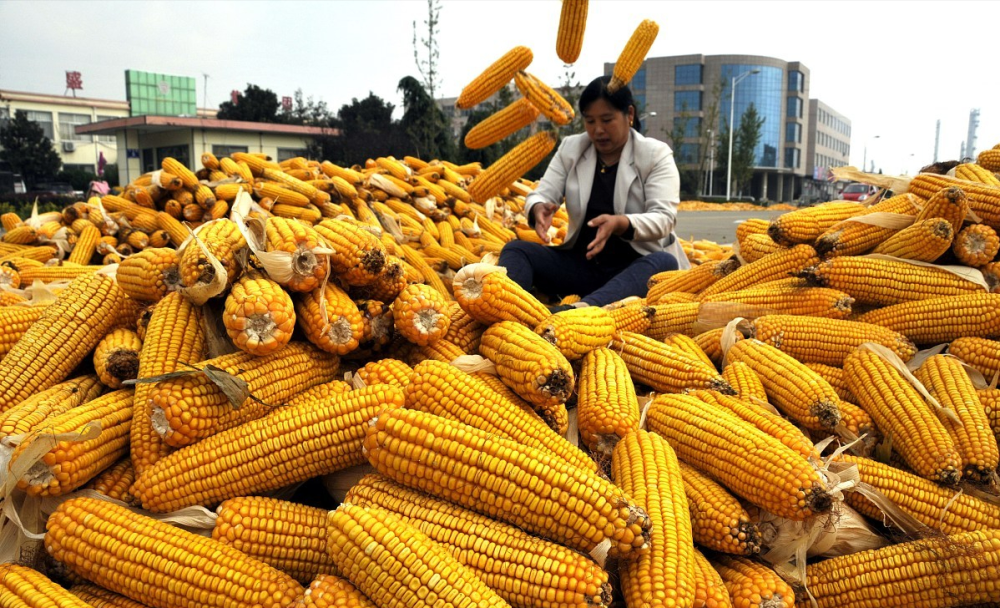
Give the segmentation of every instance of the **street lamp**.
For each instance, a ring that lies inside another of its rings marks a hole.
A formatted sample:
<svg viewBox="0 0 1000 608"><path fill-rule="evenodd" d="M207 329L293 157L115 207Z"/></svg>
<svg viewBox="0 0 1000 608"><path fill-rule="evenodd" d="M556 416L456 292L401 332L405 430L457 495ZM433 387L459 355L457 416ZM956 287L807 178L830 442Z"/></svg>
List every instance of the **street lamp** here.
<svg viewBox="0 0 1000 608"><path fill-rule="evenodd" d="M729 125L729 143L727 169L727 179L726 200L730 201L732 179L731 181L732 165L733 143L734 121L735 88L737 84L750 75L760 73L760 69L753 69L732 78L731 87L731 109Z"/></svg>
<svg viewBox="0 0 1000 608"><path fill-rule="evenodd" d="M862 172L868 172L867 163L867 139L863 149L864 150L863 157ZM881 137L878 135L876 135L871 138L874 139L878 139Z"/></svg>
<svg viewBox="0 0 1000 608"><path fill-rule="evenodd" d="M652 111L641 114L638 119L643 127L643 135L648 131L648 128L644 126L644 121L648 118L657 116L657 111Z"/></svg>

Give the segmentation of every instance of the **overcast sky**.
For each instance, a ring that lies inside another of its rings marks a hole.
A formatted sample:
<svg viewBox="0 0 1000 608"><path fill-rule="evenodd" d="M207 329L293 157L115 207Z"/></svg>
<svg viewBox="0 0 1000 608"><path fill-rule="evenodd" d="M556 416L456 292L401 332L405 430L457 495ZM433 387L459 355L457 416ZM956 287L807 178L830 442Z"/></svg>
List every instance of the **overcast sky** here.
<svg viewBox="0 0 1000 608"><path fill-rule="evenodd" d="M641 18L657 20L661 30L649 56L689 54L752 54L803 62L811 71L810 93L850 119L853 126L851 162L860 167L864 150L887 173L913 172L933 159L935 121L941 119L940 159L956 158L967 132L970 109L981 109L976 152L1000 143L1000 88L996 76L996 4L991 2L798 1L661 1L591 0L584 50L573 69L584 84L602 73L604 62L613 62ZM395 88L402 76L417 74L413 56L413 21L426 32L427 3L423 0L356 0L293 2L215 1L88 1L0 0L0 89L63 94L67 69L83 73L83 96L125 100L124 70L133 69L196 77L200 106L205 94L203 74L208 74L207 97L210 108L229 98L230 91L253 83L284 96L301 88L306 95L326 102L332 110L372 92L400 108L403 100ZM514 45L530 46L536 59L528 71L556 85L565 71L554 50L560 7L557 0L442 0L439 37L442 96L455 96L471 78Z"/></svg>

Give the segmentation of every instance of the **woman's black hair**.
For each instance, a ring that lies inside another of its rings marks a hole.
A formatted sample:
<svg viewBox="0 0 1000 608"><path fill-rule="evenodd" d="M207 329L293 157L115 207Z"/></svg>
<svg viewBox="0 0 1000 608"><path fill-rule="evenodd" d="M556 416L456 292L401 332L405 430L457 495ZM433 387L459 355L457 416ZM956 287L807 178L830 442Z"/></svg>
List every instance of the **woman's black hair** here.
<svg viewBox="0 0 1000 608"><path fill-rule="evenodd" d="M612 93L608 91L608 85L611 79L611 75L605 75L597 78L590 82L582 92L579 99L578 105L581 115L594 102L600 99L604 99L614 108L626 114L630 106L634 108L635 104L631 90L627 85ZM638 108L635 108L632 128L641 131Z"/></svg>

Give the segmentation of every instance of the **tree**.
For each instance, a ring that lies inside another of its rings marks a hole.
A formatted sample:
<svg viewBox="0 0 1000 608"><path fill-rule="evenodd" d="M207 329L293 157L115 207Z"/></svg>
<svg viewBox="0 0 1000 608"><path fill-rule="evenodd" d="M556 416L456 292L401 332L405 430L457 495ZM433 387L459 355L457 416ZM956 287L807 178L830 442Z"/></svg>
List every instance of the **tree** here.
<svg viewBox="0 0 1000 608"><path fill-rule="evenodd" d="M295 91L293 98L293 108L289 111L284 111L277 117L279 121L288 124L328 127L335 118L324 101L315 102L312 96L306 98L301 88Z"/></svg>
<svg viewBox="0 0 1000 608"><path fill-rule="evenodd" d="M19 172L30 190L38 183L55 176L61 166L61 160L50 139L46 137L40 125L28 119L26 111L17 110L14 117L0 131L0 158L9 162L14 172Z"/></svg>
<svg viewBox="0 0 1000 608"><path fill-rule="evenodd" d="M761 138L762 127L765 121L764 117L759 116L754 104L751 102L741 117L735 135L733 158L733 174L736 190L742 195L745 187L749 184L752 179L756 156L756 148Z"/></svg>
<svg viewBox="0 0 1000 608"><path fill-rule="evenodd" d="M366 160L389 155L400 157L406 154L410 144L408 139L397 122L392 121L394 105L386 102L379 97L370 92L368 97L361 100L354 98L351 104L345 104L339 110L336 118L331 120L330 126L341 130L341 136L322 136L315 138L314 143L309 149L311 156L322 158L343 166L362 165Z"/></svg>
<svg viewBox="0 0 1000 608"><path fill-rule="evenodd" d="M434 100L417 79L411 76L407 76L399 81L398 90L403 92L404 100L404 114L399 125L411 140L415 156L429 160L434 158L450 159L455 157L455 145L447 118Z"/></svg>
<svg viewBox="0 0 1000 608"><path fill-rule="evenodd" d="M246 90L238 95L236 103L229 101L221 103L216 117L222 120L229 120L272 123L281 122L278 112L280 105L277 95L269 89L263 89L255 85L248 83Z"/></svg>
<svg viewBox="0 0 1000 608"><path fill-rule="evenodd" d="M698 140L705 143L702 149L709 150L713 144L713 136L718 137L720 133L715 133L711 137L708 131L716 131L719 123L720 103L721 97L726 85L724 81L720 80L713 86L709 103L703 113L703 117L698 128ZM709 161L709 154L700 154L698 168L698 188L699 193L706 182L705 175L708 169ZM715 164L719 163L717 154L715 155Z"/></svg>
<svg viewBox="0 0 1000 608"><path fill-rule="evenodd" d="M437 68L437 62L439 55L437 40L439 17L441 8L439 0L427 0L428 8L428 19L423 22L427 27L427 37L420 39L418 47L418 42L416 21L413 21L413 37L414 59L419 72L423 80L423 86L432 99L436 99L436 94L441 84ZM420 54L421 47L427 55L421 59Z"/></svg>
<svg viewBox="0 0 1000 608"><path fill-rule="evenodd" d="M579 93L581 90L581 84L577 79L574 83L576 76L575 71L572 71L567 65L563 77L563 81L559 91L562 96L574 110L574 117L571 122L558 128L558 133L561 138L569 135L581 133L584 131L583 119L578 109Z"/></svg>

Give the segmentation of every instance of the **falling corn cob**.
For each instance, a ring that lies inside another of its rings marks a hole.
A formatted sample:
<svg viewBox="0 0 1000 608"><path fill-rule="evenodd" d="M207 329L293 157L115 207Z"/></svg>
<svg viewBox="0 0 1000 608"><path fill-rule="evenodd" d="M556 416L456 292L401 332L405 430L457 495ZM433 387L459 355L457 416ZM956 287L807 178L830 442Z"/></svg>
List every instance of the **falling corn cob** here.
<svg viewBox="0 0 1000 608"><path fill-rule="evenodd" d="M95 350L93 360L95 369L102 383L112 389L120 388L122 382L136 378L140 367L140 355L142 347L142 342L137 333L129 329L121 328L108 333L98 344Z"/></svg>
<svg viewBox="0 0 1000 608"><path fill-rule="evenodd" d="M615 63L612 76L607 87L609 92L613 94L621 88L629 83L644 62L645 58L658 34L659 28L658 23L645 18L637 27L626 44Z"/></svg>
<svg viewBox="0 0 1000 608"><path fill-rule="evenodd" d="M499 595L513 605L534 608L609 605L611 589L607 573L591 560L556 544L531 535L513 526L502 523L467 509L410 489L381 475L368 475L352 487L344 501L361 506L376 506L386 510L423 532L446 549Z"/></svg>
<svg viewBox="0 0 1000 608"><path fill-rule="evenodd" d="M302 296L296 304L297 321L310 342L326 352L343 355L357 348L363 335L364 323L361 312L347 293L330 282Z"/></svg>
<svg viewBox="0 0 1000 608"><path fill-rule="evenodd" d="M581 307L553 314L535 328L535 332L552 344L570 361L579 360L592 350L607 346L610 342L615 329L613 317L609 312L598 307Z"/></svg>
<svg viewBox="0 0 1000 608"><path fill-rule="evenodd" d="M86 602L57 584L41 573L31 568L14 563L5 563L0 566L0 598L5 606L18 607L51 606L61 608L93 608L92 604Z"/></svg>
<svg viewBox="0 0 1000 608"><path fill-rule="evenodd" d="M464 144L467 148L472 150L485 148L517 132L534 122L539 115L539 111L527 97L523 97L475 125L465 136Z"/></svg>
<svg viewBox="0 0 1000 608"><path fill-rule="evenodd" d="M609 348L598 348L587 353L583 358L579 376L577 415L578 425L582 439L593 452L608 457L621 438L639 428L640 410L634 387L624 360Z"/></svg>
<svg viewBox="0 0 1000 608"><path fill-rule="evenodd" d="M514 181L539 163L554 149L556 142L556 136L551 131L543 131L531 136L520 143L492 164L469 185L469 193L474 201L483 203L497 195Z"/></svg>
<svg viewBox="0 0 1000 608"><path fill-rule="evenodd" d="M620 490L593 472L569 466L540 451L469 426L421 412L402 409L383 410L367 429L365 453L370 463L380 472L412 488L424 491L586 553L596 550L611 557L632 558L648 546L648 533L651 523L646 513ZM578 506L572 511L560 506L561 494ZM551 517L552 512L565 513L557 520Z"/></svg>
<svg viewBox="0 0 1000 608"><path fill-rule="evenodd" d="M84 359L119 319L127 298L109 276L90 274L78 278L59 294L57 301L45 308L40 318L33 324L0 362L0 412L5 411L38 392L58 384Z"/></svg>
<svg viewBox="0 0 1000 608"><path fill-rule="evenodd" d="M267 252L283 252L287 257L281 266L285 271L285 276L280 276L274 272L270 273L272 278L293 292L309 292L317 288L328 276L329 262L326 257L315 252L321 245L321 237L314 229L299 222L279 217L273 217L266 220L265 231Z"/></svg>
<svg viewBox="0 0 1000 608"><path fill-rule="evenodd" d="M110 466L93 478L86 484L85 489L91 489L112 499L131 504L134 499L130 493L130 489L135 480L135 471L130 458L126 456Z"/></svg>
<svg viewBox="0 0 1000 608"><path fill-rule="evenodd" d="M189 445L217 433L264 416L277 405L283 403L296 394L318 384L332 380L339 367L339 359L304 343L292 342L281 350L265 356L253 356L240 352L204 361L197 369L215 368L245 381L248 394L238 405L204 372L159 381L149 396L149 404L154 428L172 448Z"/></svg>
<svg viewBox="0 0 1000 608"><path fill-rule="evenodd" d="M945 218L929 218L917 222L895 233L873 249L872 253L926 262L932 262L948 251L952 244L955 235L951 223Z"/></svg>
<svg viewBox="0 0 1000 608"><path fill-rule="evenodd" d="M904 335L873 324L854 321L831 319L817 319L805 316L787 315L766 315L753 320L752 331L755 338L784 352L804 363L819 363L841 367L845 358L859 345L866 342L873 342L889 348L905 362L910 360L917 352L916 347Z"/></svg>
<svg viewBox="0 0 1000 608"><path fill-rule="evenodd" d="M986 337L1000 335L1000 294L975 293L966 295L936 298L899 304L870 311L859 317L859 321L883 326L902 334L916 344L934 344L951 341L963 337Z"/></svg>
<svg viewBox="0 0 1000 608"><path fill-rule="evenodd" d="M917 390L884 358L868 350L858 349L845 358L844 371L850 390L858 398L858 403L872 418L882 432L893 437L893 447L913 470L923 477L946 484L956 484L961 477L962 459L947 430Z"/></svg>
<svg viewBox="0 0 1000 608"><path fill-rule="evenodd" d="M241 604L259 605L263 608L274 608L290 605L304 591L292 578L234 549L216 541L133 512L126 508L91 498L73 498L62 503L48 520L45 544L48 553L71 572L105 588L156 608L192 608L196 606L226 607ZM218 569L203 569L208 555ZM193 581L197 581L197 593L193 596Z"/></svg>
<svg viewBox="0 0 1000 608"><path fill-rule="evenodd" d="M767 234L777 243L788 246L801 243L811 244L827 230L834 225L846 219L868 213L868 208L860 203L835 201L826 203L813 207L793 211L781 215L770 223Z"/></svg>
<svg viewBox="0 0 1000 608"><path fill-rule="evenodd" d="M572 64L576 62L582 49L588 11L588 0L565 0L562 5L556 43L557 56L566 64Z"/></svg>
<svg viewBox="0 0 1000 608"><path fill-rule="evenodd" d="M290 341L296 320L294 305L291 298L279 284L258 271L251 271L241 276L234 284L225 301L223 320L228 335L235 346L241 350L257 356L265 356L279 351Z"/></svg>
<svg viewBox="0 0 1000 608"><path fill-rule="evenodd" d="M959 261L968 266L975 267L981 267L992 261L1000 250L1000 239L994 229L984 224L972 224L961 230L955 238L952 249Z"/></svg>
<svg viewBox="0 0 1000 608"><path fill-rule="evenodd" d="M795 608L795 599L793 589L770 568L762 564L743 557L719 555L711 561L712 565L720 575L732 600L734 608Z"/></svg>
<svg viewBox="0 0 1000 608"><path fill-rule="evenodd" d="M267 497L248 496L231 498L222 502L216 509L217 517L210 536L222 544L230 546L287 574L303 584L307 584L318 575L339 573L327 553L327 510Z"/></svg>
<svg viewBox="0 0 1000 608"><path fill-rule="evenodd" d="M859 608L874 608L884 606L887 597L900 606L921 606L925 608L940 608L996 602L1000 596L994 573L1000 564L1000 530L983 530L903 543L833 558L807 566L805 583L818 608L829 608L849 605Z"/></svg>
<svg viewBox="0 0 1000 608"><path fill-rule="evenodd" d="M739 555L754 555L759 553L761 540L760 531L738 500L722 486L684 461L679 461L678 465L688 506L690 520L694 542L701 546L717 551Z"/></svg>
<svg viewBox="0 0 1000 608"><path fill-rule="evenodd" d="M611 348L623 358L633 381L645 384L658 392L679 392L691 388L706 388L732 394L734 390L718 373L715 369L707 366L700 360L689 356L679 349L642 335L629 332L617 332Z"/></svg>
<svg viewBox="0 0 1000 608"><path fill-rule="evenodd" d="M264 492L363 463L360 447L365 433L365 422L375 417L383 407L403 406L404 398L401 390L390 385L380 384L279 409L269 415L219 433L164 457L140 475L134 487L134 493L146 509L155 512L166 512L193 505L210 505L229 498ZM238 454L239 465L234 469L231 460Z"/></svg>
<svg viewBox="0 0 1000 608"><path fill-rule="evenodd" d="M628 606L655 605L687 607L694 603L694 587L692 529L685 489L676 455L664 437L638 429L623 437L613 451L612 474L618 486L631 496L647 513L652 523L650 531L650 549L624 564L620 571L623 593Z"/></svg>
<svg viewBox="0 0 1000 608"><path fill-rule="evenodd" d="M554 124L562 126L571 122L575 116L572 106L554 89L533 75L522 70L514 74L515 84L522 95L538 110Z"/></svg>
<svg viewBox="0 0 1000 608"><path fill-rule="evenodd" d="M532 51L528 48L523 46L516 46L501 57L468 84L463 89L456 102L456 108L467 109L487 99L512 80L518 71L526 69L532 61L533 57Z"/></svg>
<svg viewBox="0 0 1000 608"><path fill-rule="evenodd" d="M740 267L702 290L699 294L701 301L709 296L725 292L746 289L754 285L788 277L790 273L797 272L814 265L819 262L814 249L808 245L797 245L789 249L780 250L765 256L756 261Z"/></svg>
<svg viewBox="0 0 1000 608"><path fill-rule="evenodd" d="M798 521L832 509L832 499L820 474L812 464L776 439L744 421L706 405L704 401L688 395L665 394L656 396L648 410L647 423L649 429L665 437L681 459L717 480L744 499L782 517Z"/></svg>

